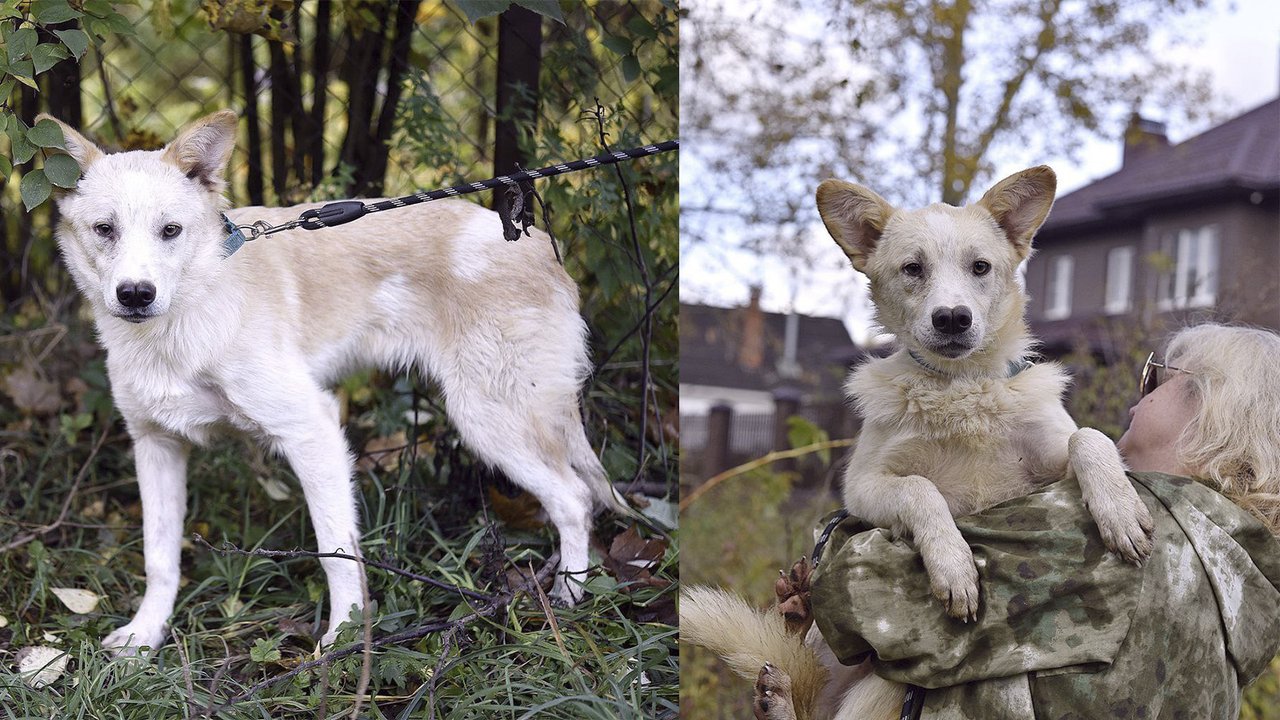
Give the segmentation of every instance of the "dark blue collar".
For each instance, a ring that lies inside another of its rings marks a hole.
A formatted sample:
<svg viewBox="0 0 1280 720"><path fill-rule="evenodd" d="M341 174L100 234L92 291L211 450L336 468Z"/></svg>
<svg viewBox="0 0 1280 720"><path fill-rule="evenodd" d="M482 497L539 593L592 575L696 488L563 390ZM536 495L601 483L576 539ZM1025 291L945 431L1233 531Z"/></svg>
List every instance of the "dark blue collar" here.
<svg viewBox="0 0 1280 720"><path fill-rule="evenodd" d="M1033 363L1025 358L1018 358L1008 362L1006 369L1007 374L1005 378L1011 378L1031 367ZM908 350L909 356L925 369L940 375L950 376L951 374L926 362L920 355L913 350Z"/></svg>
<svg viewBox="0 0 1280 720"><path fill-rule="evenodd" d="M243 246L247 239L240 228L223 213L221 216L224 230L227 234L223 241L224 258L230 257Z"/></svg>

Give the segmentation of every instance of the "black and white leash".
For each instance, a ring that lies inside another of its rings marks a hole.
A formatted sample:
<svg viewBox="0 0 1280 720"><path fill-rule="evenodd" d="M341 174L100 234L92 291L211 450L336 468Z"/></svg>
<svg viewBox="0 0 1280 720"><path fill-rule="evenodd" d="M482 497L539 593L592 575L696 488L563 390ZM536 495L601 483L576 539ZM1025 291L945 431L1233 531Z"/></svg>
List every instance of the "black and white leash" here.
<svg viewBox="0 0 1280 720"><path fill-rule="evenodd" d="M275 233L299 228L313 230L331 227L353 221L370 213L392 210L411 205L493 189L512 187L529 181L650 156L678 149L678 139L625 150L612 151L589 158L557 164L534 170L521 171L485 180L428 191L421 190L409 195L371 203L355 200L333 202L318 208L305 211L296 219L274 226L260 220L247 225L236 225L224 216L224 224L232 236L227 240L228 255L245 242Z"/></svg>

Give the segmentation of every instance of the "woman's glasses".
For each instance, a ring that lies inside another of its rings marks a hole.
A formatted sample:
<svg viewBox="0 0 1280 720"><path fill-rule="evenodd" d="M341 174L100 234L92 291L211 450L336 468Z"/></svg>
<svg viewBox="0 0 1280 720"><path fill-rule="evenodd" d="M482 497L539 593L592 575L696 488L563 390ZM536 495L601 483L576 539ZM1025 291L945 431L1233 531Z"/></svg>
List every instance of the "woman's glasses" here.
<svg viewBox="0 0 1280 720"><path fill-rule="evenodd" d="M1160 377L1157 370L1162 369L1167 371L1184 372L1188 371L1176 367L1170 366L1155 360L1155 355L1153 351L1149 355L1143 367L1140 378L1140 396L1144 397L1154 391L1161 383Z"/></svg>

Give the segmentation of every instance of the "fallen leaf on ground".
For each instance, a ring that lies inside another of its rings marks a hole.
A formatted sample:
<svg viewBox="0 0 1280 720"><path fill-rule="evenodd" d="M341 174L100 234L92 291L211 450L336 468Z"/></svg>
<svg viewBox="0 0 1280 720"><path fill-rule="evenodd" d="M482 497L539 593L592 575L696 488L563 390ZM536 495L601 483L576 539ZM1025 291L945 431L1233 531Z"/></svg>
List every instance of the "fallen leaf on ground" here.
<svg viewBox="0 0 1280 720"><path fill-rule="evenodd" d="M54 682L62 676L65 671L68 660L68 654L61 650L44 646L33 646L19 650L16 657L18 672L26 684L34 689L40 689Z"/></svg>
<svg viewBox="0 0 1280 720"><path fill-rule="evenodd" d="M257 481L264 490L270 499L274 501L285 501L291 498L291 489L286 483L277 478L271 478L257 477Z"/></svg>
<svg viewBox="0 0 1280 720"><path fill-rule="evenodd" d="M76 614L86 614L94 611L101 597L91 591L73 588L51 588L52 593L59 598L66 607Z"/></svg>
<svg viewBox="0 0 1280 720"><path fill-rule="evenodd" d="M541 505L530 493L522 492L513 498L505 495L495 487L490 485L487 490L489 502L495 514L509 527L522 530L534 530L545 526Z"/></svg>
<svg viewBox="0 0 1280 720"><path fill-rule="evenodd" d="M57 411L62 403L57 384L42 379L30 366L22 366L12 371L0 381L6 394L10 396L19 410L36 415L49 415Z"/></svg>

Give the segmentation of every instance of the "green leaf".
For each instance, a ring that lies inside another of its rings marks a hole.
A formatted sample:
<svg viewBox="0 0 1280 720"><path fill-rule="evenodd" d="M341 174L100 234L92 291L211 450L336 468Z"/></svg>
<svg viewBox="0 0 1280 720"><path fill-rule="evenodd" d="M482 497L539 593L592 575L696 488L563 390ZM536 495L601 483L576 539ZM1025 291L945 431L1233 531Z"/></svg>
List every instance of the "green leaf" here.
<svg viewBox="0 0 1280 720"><path fill-rule="evenodd" d="M20 186L20 193L24 204L29 212L49 198L51 191L51 185L43 170L34 170L24 174Z"/></svg>
<svg viewBox="0 0 1280 720"><path fill-rule="evenodd" d="M59 38L75 58L78 61L86 50L89 44L89 37L84 31L77 29L54 30L54 32Z"/></svg>
<svg viewBox="0 0 1280 720"><path fill-rule="evenodd" d="M274 642L263 638L257 638L250 650L250 656L253 661L258 663L277 662L282 658L281 653Z"/></svg>
<svg viewBox="0 0 1280 720"><path fill-rule="evenodd" d="M108 27L117 35L131 36L135 34L135 28L126 17L118 13L112 13L105 18Z"/></svg>
<svg viewBox="0 0 1280 720"><path fill-rule="evenodd" d="M639 14L635 14L626 22L626 28L631 34L642 39L651 40L657 39L658 33L656 29L649 19Z"/></svg>
<svg viewBox="0 0 1280 720"><path fill-rule="evenodd" d="M621 68L624 80L628 83L634 82L641 75L641 68L637 57L633 54L628 54L622 59Z"/></svg>
<svg viewBox="0 0 1280 720"><path fill-rule="evenodd" d="M32 143L41 148L54 148L65 149L65 139L61 127L52 120L46 118L39 121L32 128L26 132L27 139Z"/></svg>
<svg viewBox="0 0 1280 720"><path fill-rule="evenodd" d="M624 57L633 52L633 44L631 40L620 36L611 35L605 37L602 42L603 45L617 56Z"/></svg>
<svg viewBox="0 0 1280 720"><path fill-rule="evenodd" d="M514 0L514 4L518 5L550 19L564 25L565 21L557 0Z"/></svg>
<svg viewBox="0 0 1280 720"><path fill-rule="evenodd" d="M60 44L54 43L41 43L32 51L32 58L34 65L36 74L42 73L50 68L60 60L70 57L68 50Z"/></svg>
<svg viewBox="0 0 1280 720"><path fill-rule="evenodd" d="M1 81L0 82L0 105L6 102L12 93L17 81L13 77L8 77ZM0 130L2 130L3 126L0 126Z"/></svg>
<svg viewBox="0 0 1280 720"><path fill-rule="evenodd" d="M30 27L23 27L12 33L8 38L8 56L11 63L24 58L31 53L37 44L38 38L35 28Z"/></svg>
<svg viewBox="0 0 1280 720"><path fill-rule="evenodd" d="M827 432L814 423L797 414L787 418L788 430L788 441L793 449L828 441L829 437ZM830 464L830 449L818 451L820 458L824 464Z"/></svg>
<svg viewBox="0 0 1280 720"><path fill-rule="evenodd" d="M22 13L15 7L7 3L0 4L0 19L19 18L23 17Z"/></svg>
<svg viewBox="0 0 1280 720"><path fill-rule="evenodd" d="M480 19L500 14L505 11L514 4L525 8L542 16L564 24L564 19L559 6L558 0L454 0L456 4L464 13L467 17L468 21L474 24Z"/></svg>
<svg viewBox="0 0 1280 720"><path fill-rule="evenodd" d="M10 140L12 159L15 164L21 164L29 161L35 155L36 147L26 138L27 126L15 115L10 120L6 132Z"/></svg>
<svg viewBox="0 0 1280 720"><path fill-rule="evenodd" d="M43 24L50 24L64 22L81 17L81 13L71 7L67 0L36 0L32 4L32 11L37 22Z"/></svg>
<svg viewBox="0 0 1280 720"><path fill-rule="evenodd" d="M32 61L28 60L23 60L9 65L9 74L18 81L34 89L39 90L34 80L34 67Z"/></svg>
<svg viewBox="0 0 1280 720"><path fill-rule="evenodd" d="M71 156L64 154L54 154L45 159L44 171L51 184L66 189L74 188L80 177L80 168L77 162Z"/></svg>
<svg viewBox="0 0 1280 720"><path fill-rule="evenodd" d="M86 0L83 6L84 12L97 17L102 18L114 13L114 9L108 0Z"/></svg>
<svg viewBox="0 0 1280 720"><path fill-rule="evenodd" d="M0 184L6 182L11 174L13 169L12 163L7 156L0 155Z"/></svg>
<svg viewBox="0 0 1280 720"><path fill-rule="evenodd" d="M456 4L464 13L473 25L481 18L497 15L506 10L511 4L511 0L455 0Z"/></svg>

